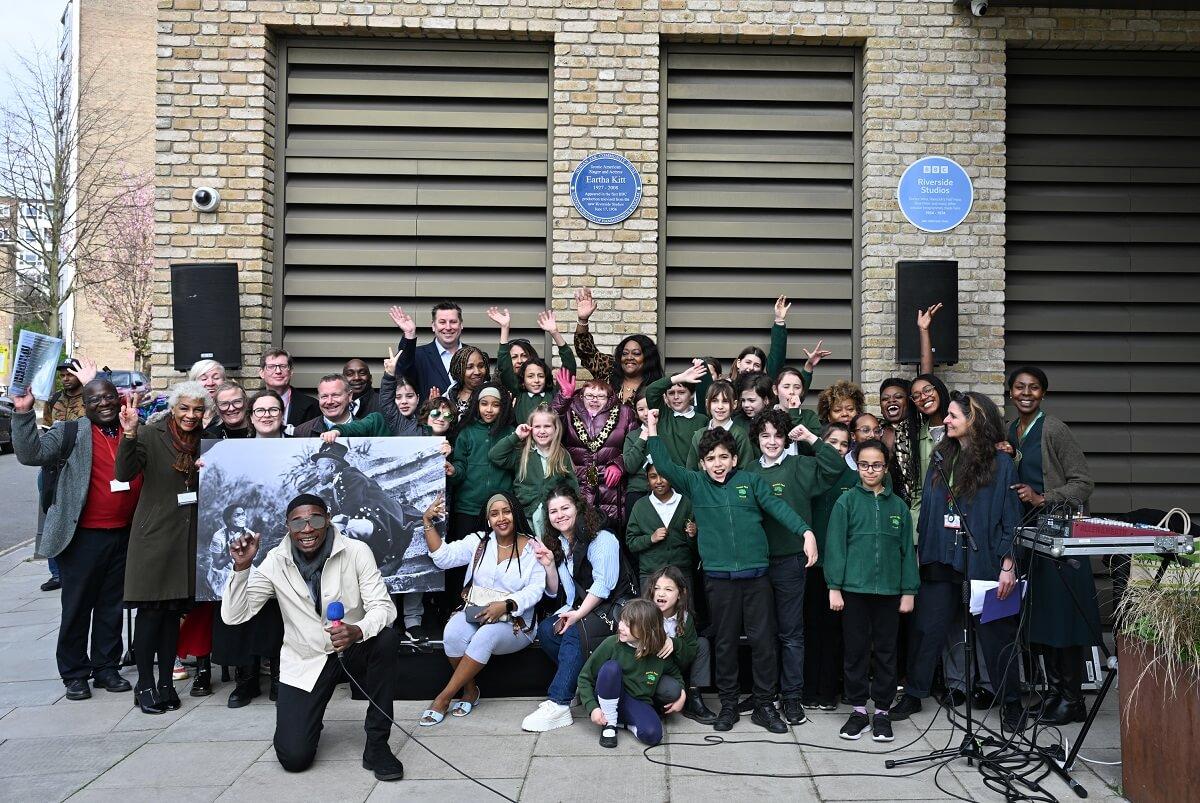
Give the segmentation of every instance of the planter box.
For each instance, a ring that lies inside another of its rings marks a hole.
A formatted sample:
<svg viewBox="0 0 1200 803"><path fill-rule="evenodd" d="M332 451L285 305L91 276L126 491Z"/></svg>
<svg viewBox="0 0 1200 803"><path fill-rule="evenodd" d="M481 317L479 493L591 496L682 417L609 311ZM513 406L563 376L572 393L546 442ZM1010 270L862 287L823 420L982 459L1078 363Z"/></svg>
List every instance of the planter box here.
<svg viewBox="0 0 1200 803"><path fill-rule="evenodd" d="M1195 688L1186 689L1177 685L1175 696L1168 695L1157 668L1142 676L1154 655L1153 647L1140 640L1126 636L1118 636L1121 747L1123 795L1134 803L1200 803L1200 692Z"/></svg>

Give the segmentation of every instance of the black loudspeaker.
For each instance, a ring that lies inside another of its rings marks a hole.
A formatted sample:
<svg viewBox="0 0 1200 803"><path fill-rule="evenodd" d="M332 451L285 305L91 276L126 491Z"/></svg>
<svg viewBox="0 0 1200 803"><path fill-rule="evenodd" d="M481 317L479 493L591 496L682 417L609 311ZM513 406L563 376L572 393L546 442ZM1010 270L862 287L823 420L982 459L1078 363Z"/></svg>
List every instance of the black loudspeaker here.
<svg viewBox="0 0 1200 803"><path fill-rule="evenodd" d="M934 319L931 330L935 364L954 364L958 362L958 262L953 260L897 261L896 280L896 305L897 361L901 364L920 365L920 333L916 324L917 312L940 302L943 306Z"/></svg>
<svg viewBox="0 0 1200 803"><path fill-rule="evenodd" d="M213 359L228 369L240 369L242 360L240 314L236 263L192 263L171 265L172 308L174 339L174 366L177 371L187 371L199 359Z"/></svg>

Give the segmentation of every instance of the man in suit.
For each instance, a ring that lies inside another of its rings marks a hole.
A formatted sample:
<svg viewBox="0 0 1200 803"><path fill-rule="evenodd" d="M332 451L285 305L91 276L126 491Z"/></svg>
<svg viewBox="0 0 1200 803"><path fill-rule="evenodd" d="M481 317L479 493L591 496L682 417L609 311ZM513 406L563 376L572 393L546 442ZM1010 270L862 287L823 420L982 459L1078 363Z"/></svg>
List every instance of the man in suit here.
<svg viewBox="0 0 1200 803"><path fill-rule="evenodd" d="M354 419L360 420L375 412L379 412L379 394L372 384L372 375L366 362L359 358L352 358L346 362L342 370L342 374L349 384L352 396L351 405L351 413Z"/></svg>
<svg viewBox="0 0 1200 803"><path fill-rule="evenodd" d="M318 437L336 425L349 423L353 418L350 411L351 394L349 384L341 374L330 374L321 378L317 386L318 396L317 400L318 414L313 418L295 426L292 433L292 437Z"/></svg>
<svg viewBox="0 0 1200 803"><path fill-rule="evenodd" d="M264 354L262 367L259 373L266 386L280 395L284 403L284 426L293 426L309 420L319 415L318 402L313 397L295 390L290 383L293 367L293 360L285 349L273 349Z"/></svg>
<svg viewBox="0 0 1200 803"><path fill-rule="evenodd" d="M84 418L55 424L45 434L38 434L33 408L34 398L28 391L13 398L13 447L19 461L26 465L53 466L62 463L36 554L57 558L62 578L61 618L57 648L57 664L69 700L90 699L89 677L96 687L119 693L131 691L131 684L119 675L122 646L122 602L130 527L142 485L140 474L127 483L115 480L115 459L121 431L117 419L122 397L107 379L94 379L81 386Z"/></svg>
<svg viewBox="0 0 1200 803"><path fill-rule="evenodd" d="M443 301L433 306L431 312L434 340L420 347L416 345L416 323L401 307L395 306L389 310L390 317L402 331L402 337L397 350L397 373L416 383L421 399L427 399L432 388L436 387L443 394L451 383L449 369L452 358L462 345L461 338L463 323L461 306L453 302Z"/></svg>

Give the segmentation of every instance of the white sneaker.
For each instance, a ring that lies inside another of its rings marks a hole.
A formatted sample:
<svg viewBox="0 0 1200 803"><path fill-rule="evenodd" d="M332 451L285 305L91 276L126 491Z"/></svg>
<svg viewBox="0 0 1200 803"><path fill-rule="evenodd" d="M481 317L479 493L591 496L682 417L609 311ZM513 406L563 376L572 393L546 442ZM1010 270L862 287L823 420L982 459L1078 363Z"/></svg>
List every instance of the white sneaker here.
<svg viewBox="0 0 1200 803"><path fill-rule="evenodd" d="M522 723L522 730L533 732L544 732L571 725L573 721L570 707L558 704L550 700L546 700L539 705L538 709L526 717Z"/></svg>
<svg viewBox="0 0 1200 803"><path fill-rule="evenodd" d="M172 678L176 681L187 680L189 677L189 671L178 658L176 658L173 669Z"/></svg>

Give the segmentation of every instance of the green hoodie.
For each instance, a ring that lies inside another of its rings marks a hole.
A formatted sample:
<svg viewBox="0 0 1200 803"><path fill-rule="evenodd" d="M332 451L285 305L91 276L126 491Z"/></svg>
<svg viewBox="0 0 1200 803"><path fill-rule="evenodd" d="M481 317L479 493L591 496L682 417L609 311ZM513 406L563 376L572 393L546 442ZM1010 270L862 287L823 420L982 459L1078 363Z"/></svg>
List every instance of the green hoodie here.
<svg viewBox="0 0 1200 803"><path fill-rule="evenodd" d="M788 455L778 464L764 468L760 459L751 461L744 466L747 471L758 475L768 482L774 495L782 499L805 521L813 521L812 498L829 489L847 467L842 455L829 444L819 440L813 445L814 457ZM774 520L766 520L764 524L772 558L794 555L802 552L803 542L794 538L786 527Z"/></svg>
<svg viewBox="0 0 1200 803"><path fill-rule="evenodd" d="M803 534L811 528L785 502L773 495L771 488L761 477L736 468L721 484L713 480L704 471L690 471L674 463L661 437L649 437L649 451L654 464L675 488L691 500L698 529L697 543L705 572L740 572L767 568L769 564L768 542L764 527L764 518L776 519L801 542Z"/></svg>
<svg viewBox="0 0 1200 803"><path fill-rule="evenodd" d="M864 594L894 595L899 594L916 595L920 585L916 551L913 545L911 520L908 505L885 487L878 495L859 484L842 495L834 506L829 522L824 567L825 580L829 588Z"/></svg>
<svg viewBox="0 0 1200 803"><path fill-rule="evenodd" d="M451 456L454 473L446 480L453 491L453 508L455 512L478 515L489 496L497 491L508 491L512 489L513 475L511 471L495 465L489 458L489 452L499 441L513 433L513 426L504 427L498 435L492 437L489 424L477 420L458 433Z"/></svg>

